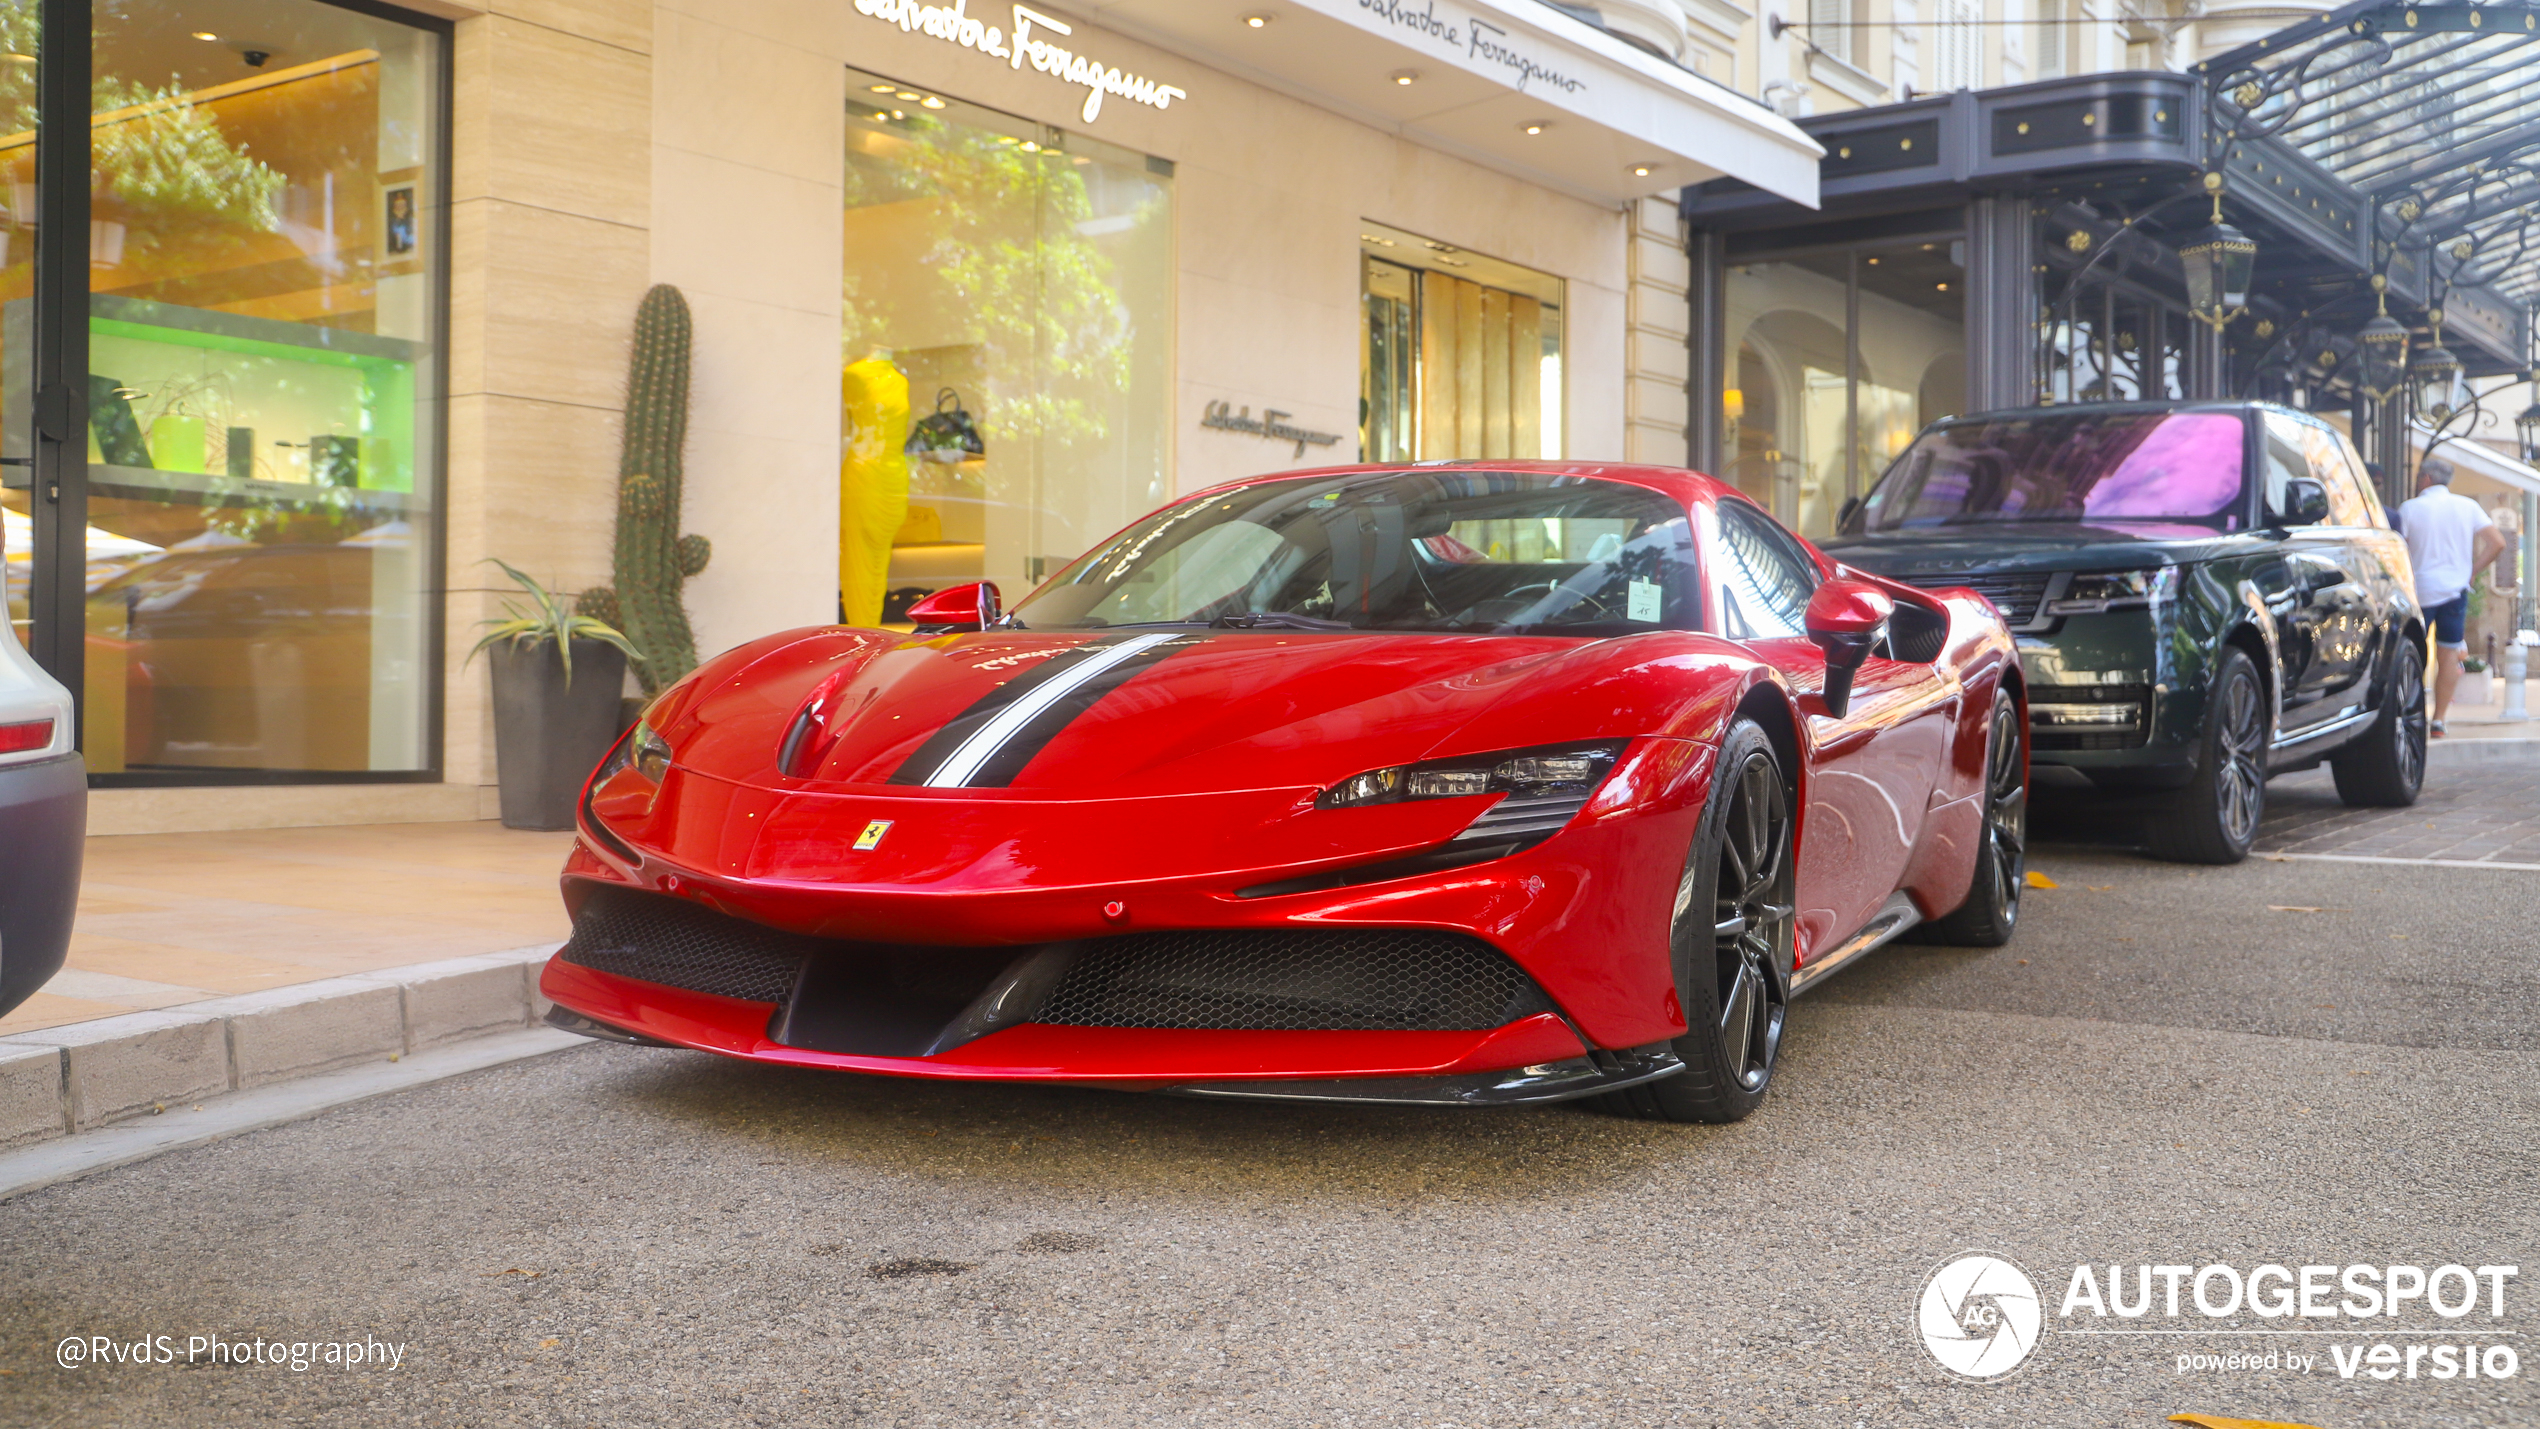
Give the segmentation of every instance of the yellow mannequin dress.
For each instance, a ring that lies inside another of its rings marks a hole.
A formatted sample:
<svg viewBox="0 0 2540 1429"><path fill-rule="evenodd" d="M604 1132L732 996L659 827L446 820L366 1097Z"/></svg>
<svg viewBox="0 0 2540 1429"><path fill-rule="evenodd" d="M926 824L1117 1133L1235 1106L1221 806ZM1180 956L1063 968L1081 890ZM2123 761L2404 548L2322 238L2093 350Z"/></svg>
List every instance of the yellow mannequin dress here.
<svg viewBox="0 0 2540 1429"><path fill-rule="evenodd" d="M842 393L845 428L840 478L839 581L844 622L855 627L880 623L893 539L905 519L909 502L910 472L904 449L910 425L909 382L888 356L876 353L844 368Z"/></svg>

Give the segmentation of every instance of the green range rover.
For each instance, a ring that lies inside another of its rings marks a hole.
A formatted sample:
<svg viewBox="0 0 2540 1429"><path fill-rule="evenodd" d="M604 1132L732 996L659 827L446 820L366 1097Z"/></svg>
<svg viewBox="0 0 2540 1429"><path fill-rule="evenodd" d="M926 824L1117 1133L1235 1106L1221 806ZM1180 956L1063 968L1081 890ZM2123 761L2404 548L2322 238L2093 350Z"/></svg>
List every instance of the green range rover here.
<svg viewBox="0 0 2540 1429"><path fill-rule="evenodd" d="M2409 558L2344 434L2302 411L2252 402L2165 402L2011 410L1943 420L1924 431L1845 517L1825 549L1839 561L1925 588L1972 586L1997 605L2020 645L2034 764L2070 766L2103 788L2162 791L2163 811L2150 822L2154 853L2187 862L2230 863L2245 858L2260 821L2267 777L2328 762L2347 804L2403 807L2416 801L2425 765L2426 624L2414 596Z"/></svg>

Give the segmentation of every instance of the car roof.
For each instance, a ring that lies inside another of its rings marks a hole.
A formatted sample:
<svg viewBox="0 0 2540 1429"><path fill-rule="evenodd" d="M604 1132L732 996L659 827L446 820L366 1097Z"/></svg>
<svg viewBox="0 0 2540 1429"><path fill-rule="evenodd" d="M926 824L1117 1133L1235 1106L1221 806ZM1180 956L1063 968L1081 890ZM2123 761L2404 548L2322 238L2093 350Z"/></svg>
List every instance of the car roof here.
<svg viewBox="0 0 2540 1429"><path fill-rule="evenodd" d="M1726 498L1753 502L1734 485L1686 468L1630 463L1500 459L1469 459L1448 461L1378 463L1301 469L1266 473L1225 482L1185 495L1184 500L1273 481L1427 471L1505 472L1601 479L1643 487L1685 502L1706 502Z"/></svg>
<svg viewBox="0 0 2540 1429"><path fill-rule="evenodd" d="M2293 411L2281 404L2248 399L2173 399L2126 402L2061 404L1990 410L1939 419L1933 426L1944 427L1980 421L2015 420L2074 415L2141 414L2204 412Z"/></svg>

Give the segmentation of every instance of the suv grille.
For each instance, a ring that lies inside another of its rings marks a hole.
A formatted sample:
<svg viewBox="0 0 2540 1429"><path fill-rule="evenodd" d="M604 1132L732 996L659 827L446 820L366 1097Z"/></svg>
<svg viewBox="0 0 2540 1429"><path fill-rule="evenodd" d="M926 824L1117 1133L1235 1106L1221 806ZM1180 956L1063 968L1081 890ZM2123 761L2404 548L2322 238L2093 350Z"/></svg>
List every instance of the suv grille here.
<svg viewBox="0 0 2540 1429"><path fill-rule="evenodd" d="M594 890L575 920L573 935L560 954L566 962L652 983L746 1001L776 1003L788 999L805 957L820 945L819 940L791 935L721 914L685 900L605 887Z"/></svg>
<svg viewBox="0 0 2540 1429"><path fill-rule="evenodd" d="M2014 572L1977 574L1933 573L1899 574L1888 578L1922 589L1936 590L1963 586L1973 588L1994 604L2007 625L2019 628L2035 620L2053 572Z"/></svg>
<svg viewBox="0 0 2540 1429"><path fill-rule="evenodd" d="M1047 1024L1102 1027L1299 1030L1482 1030L1551 1008L1539 987L1505 955L1470 936L1422 930L1346 930L1184 931L1125 936L1092 945L1064 976L1032 1020Z"/></svg>

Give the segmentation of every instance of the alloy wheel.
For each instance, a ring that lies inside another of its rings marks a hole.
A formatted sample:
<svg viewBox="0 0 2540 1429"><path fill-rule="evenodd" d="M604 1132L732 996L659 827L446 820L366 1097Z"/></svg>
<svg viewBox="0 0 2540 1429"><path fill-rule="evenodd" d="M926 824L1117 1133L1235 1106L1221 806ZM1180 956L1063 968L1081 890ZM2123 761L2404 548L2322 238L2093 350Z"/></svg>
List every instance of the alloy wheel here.
<svg viewBox="0 0 2540 1429"><path fill-rule="evenodd" d="M1991 735L1987 811L1987 857L1993 859L1997 894L2005 910L2015 916L2025 873L2026 762L2023 756L2023 734L2016 706L2006 699L1997 703Z"/></svg>
<svg viewBox="0 0 2540 1429"><path fill-rule="evenodd" d="M2394 721L2394 737L2397 743L2395 763L2405 786L2412 790L2421 783L2426 760L2429 725L2421 660L2404 654L2399 660L2392 695L2396 705L2397 717Z"/></svg>
<svg viewBox="0 0 2540 1429"><path fill-rule="evenodd" d="M1784 1025L1789 997L1789 969L1794 921L1790 818L1779 773L1768 756L1757 752L1740 768L1731 792L1716 884L1715 951L1721 1045L1727 1062L1742 1089L1756 1091L1768 1079Z"/></svg>
<svg viewBox="0 0 2540 1429"><path fill-rule="evenodd" d="M2216 750L2217 807L2225 834L2234 845L2245 847L2254 837L2262 813L2265 781L2263 767L2265 727L2256 680L2245 676L2232 681L2222 694Z"/></svg>

